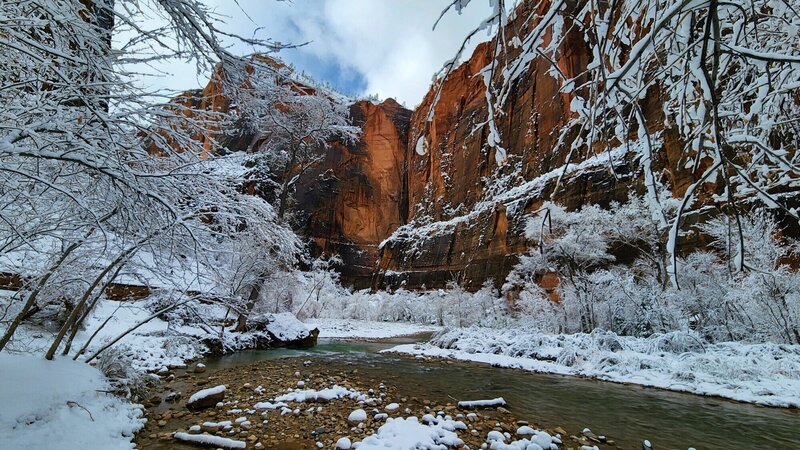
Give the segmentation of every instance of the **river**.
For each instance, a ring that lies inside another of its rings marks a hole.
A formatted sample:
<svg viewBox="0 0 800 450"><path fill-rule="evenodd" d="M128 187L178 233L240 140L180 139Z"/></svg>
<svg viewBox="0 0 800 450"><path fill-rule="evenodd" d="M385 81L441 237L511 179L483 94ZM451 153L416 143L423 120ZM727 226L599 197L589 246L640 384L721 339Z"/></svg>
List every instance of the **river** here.
<svg viewBox="0 0 800 450"><path fill-rule="evenodd" d="M257 360L292 357L322 358L351 366L367 376L373 376L397 386L399 391L418 397L446 401L504 397L515 415L548 428L560 426L573 435L588 427L595 433L615 440L619 448L641 449L642 439L648 439L658 449L800 449L800 411L796 410L763 407L719 399L642 387L547 374L540 374L476 364L421 360L379 351L401 343L419 342L422 337L405 337L373 342L320 339L316 348L304 350L279 349L241 352L207 360L208 371L244 365Z"/></svg>

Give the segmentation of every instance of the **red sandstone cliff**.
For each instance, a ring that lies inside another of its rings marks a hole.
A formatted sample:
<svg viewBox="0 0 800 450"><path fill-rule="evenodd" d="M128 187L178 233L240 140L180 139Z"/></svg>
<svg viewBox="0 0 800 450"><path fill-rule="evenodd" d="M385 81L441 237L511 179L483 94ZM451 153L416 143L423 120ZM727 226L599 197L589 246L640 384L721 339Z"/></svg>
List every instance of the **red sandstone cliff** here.
<svg viewBox="0 0 800 450"><path fill-rule="evenodd" d="M585 149L573 155L567 168L570 136L563 142L557 141L570 120L571 94L561 93L559 83L548 73L552 63L542 57L533 60L527 71L515 81L502 111L494 117L507 153L507 163L498 167L492 147L488 146L487 108L483 78L475 75L490 62L495 51L494 41L479 45L469 59L445 78L430 121L428 117L438 86L434 86L413 114L390 99L380 104L361 101L350 106L351 118L363 129L359 141L351 144L333 143L320 164L303 173L297 185L295 214L299 219L300 233L311 239L314 254L339 254L343 260L343 281L358 287L436 288L454 280L473 290L492 278L498 286L532 243L523 238L526 218L550 199L573 210L587 204L607 205L613 201L624 202L632 192L641 196L645 190L635 154L617 151L610 155L602 147ZM658 92L649 92L641 105L653 131L662 131L661 147L655 154L653 164L662 184L679 197L695 179L689 171L680 169L683 145L671 130L662 130L664 121ZM589 49L577 27L565 26L568 32L555 57L557 68L569 78L583 72L590 60ZM224 110L229 105L213 80L203 92L187 95L183 101L212 110ZM523 36L537 24L525 20L536 2L525 1L505 31L510 42L513 35ZM229 150L250 150L251 138L242 132L225 143ZM702 244L697 234L681 239L685 249ZM707 206L714 206L708 193L715 189L713 184L697 196ZM558 280L541 280L544 288L555 289ZM698 220L697 214L684 218L689 225ZM507 58L514 59L516 50L510 49ZM498 72L492 82L500 82Z"/></svg>
<svg viewBox="0 0 800 450"><path fill-rule="evenodd" d="M363 130L358 142L348 145L335 143L326 151L324 160L302 175L296 194L296 212L303 220L302 233L313 240L317 252L340 255L345 263L341 270L344 281L357 287L368 287L378 258L378 244L406 221L407 205L405 156L408 140L407 128L411 112L389 98L380 105L365 101L356 102L350 109L354 125L359 125Z"/></svg>
<svg viewBox="0 0 800 450"><path fill-rule="evenodd" d="M373 286L440 287L453 280L472 290L491 278L499 286L530 244L524 237L525 220L548 199L574 210L588 204L607 205L613 201L625 202L631 194L642 196L645 190L637 152L627 152L624 144L611 139L607 147L581 148L567 161L570 145L578 134L569 134L572 94L561 92L559 83L549 73L553 63L544 56L535 57L525 73L514 81L506 102L494 117L508 161L500 167L495 160L495 149L487 144L490 131L484 81L479 72L490 64L496 54L502 68L503 58L513 62L521 50L511 45L496 53L494 40L477 47L471 58L443 79L430 122L428 116L439 86L434 86L412 116L406 155L408 170L409 224L394 232L382 248ZM665 128L661 92L650 88L640 105L650 132L660 134L651 164L660 183L675 196L682 197L689 185L697 181L698 172L687 169L685 148L674 129ZM565 11L563 30L567 30L552 60L567 80L585 72L592 55L579 26L569 23L570 11ZM550 6L547 2L522 1L505 31L505 43L528 36ZM716 197L724 190L724 183L711 179L696 191L697 203L702 205L682 218L686 229L727 207ZM679 238L678 253L704 247L704 234L691 230ZM796 221L784 221L788 235L800 235ZM501 84L501 71L497 70L491 80L493 87ZM583 2L566 2L565 8L580 8ZM788 196L787 203L797 206L800 198ZM636 136L628 136L629 143L636 146ZM584 80L579 77L573 85L582 86ZM618 255L621 261L636 255ZM543 46L551 39L545 31Z"/></svg>
<svg viewBox="0 0 800 450"><path fill-rule="evenodd" d="M300 174L296 187L293 211L299 233L310 240L312 255L340 255L344 264L339 268L345 283L361 288L369 287L379 256L378 245L400 226L406 223L408 214L406 153L408 146L408 128L411 112L391 99L378 104L366 101L355 101L349 108L351 122L362 129L358 141L350 143L331 142L321 161ZM202 119L203 111L216 112L227 112L231 106L231 100L224 94L220 80L222 75L218 69L204 89L186 92L172 101L175 105L186 107L185 114L195 120ZM228 151L250 152L256 147L256 133L241 130L237 125L214 122L210 113L205 134L196 133L191 137L201 143L205 153L214 151L214 140ZM274 201L272 188L251 181L244 189ZM311 94L316 93L316 89L295 81L292 89ZM290 70L279 61L266 57L254 56L276 68ZM255 180L263 179L265 174L256 174ZM243 77L243 83L248 83L247 77Z"/></svg>
<svg viewBox="0 0 800 450"><path fill-rule="evenodd" d="M409 171L409 221L413 224L398 231L382 250L374 286L405 284L409 288L444 286L448 281L456 281L476 290L489 278L501 283L528 245L523 236L524 216L540 207L544 200L552 198L573 208L589 203L607 204L614 200L623 201L635 183L630 162L622 158L616 162L616 175L603 163L570 174L554 196L556 173L566 162L568 147L556 145L559 134L569 118L571 96L559 92L559 83L547 73L551 63L543 58L536 59L515 85L503 112L496 117L503 140L500 145L508 151L508 164L498 168L492 149L487 146L487 108L483 78L474 75L490 63L495 50L493 41L479 45L469 60L449 74L445 80L431 121L427 120L436 91L432 88L412 117L407 155ZM581 72L589 61L589 49L574 28L567 37L557 59L559 69L570 78ZM509 24L508 35L523 35L536 24L519 20ZM525 18L533 2L524 2L516 17ZM427 152L422 156L415 150L418 139L424 139ZM570 162L579 163L592 155L585 155Z"/></svg>

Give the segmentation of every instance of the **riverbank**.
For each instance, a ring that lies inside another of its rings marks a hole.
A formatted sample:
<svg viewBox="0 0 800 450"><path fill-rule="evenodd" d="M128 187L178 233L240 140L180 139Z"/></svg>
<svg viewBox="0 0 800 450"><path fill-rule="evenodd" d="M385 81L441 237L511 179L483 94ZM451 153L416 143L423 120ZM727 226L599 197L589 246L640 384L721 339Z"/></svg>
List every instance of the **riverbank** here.
<svg viewBox="0 0 800 450"><path fill-rule="evenodd" d="M533 372L575 376L619 383L629 383L673 391L723 398L766 406L800 409L800 346L780 344L749 344L738 342L704 343L695 335L677 332L643 338L620 336L610 332L595 332L590 334L550 335L514 329L473 328L447 330L434 336L431 342L401 345L384 351L428 358L439 358L482 363L498 367L521 369Z"/></svg>
<svg viewBox="0 0 800 450"><path fill-rule="evenodd" d="M180 442L173 433L205 433L243 443L248 448L300 449L305 448L333 448L345 438L354 443L366 440L399 439L416 433L439 435L444 444L447 437L460 444L451 446L477 448L492 439L510 442L538 438L541 443L550 435L553 443L564 441L560 448L577 448L599 444L601 439L588 431L585 437L575 430L572 437L559 427L545 429L528 418L515 416L509 409L499 405L479 410L459 408L456 400L443 393L437 396L420 397L414 392L403 391L385 380L355 369L348 362L329 358L287 358L260 362L208 372L195 373L193 367L164 375L158 398L153 400L146 409L148 422L136 438L137 447L145 449L196 449L196 445ZM186 409L186 400L193 392L219 385L227 386L222 404L200 411ZM181 392L181 399L172 402L166 400L175 398L173 392ZM358 410L365 413L362 418L357 418ZM613 441L603 448L613 448ZM418 422L406 421L415 416ZM484 400L479 398L457 400ZM542 434L531 435L535 430Z"/></svg>
<svg viewBox="0 0 800 450"><path fill-rule="evenodd" d="M47 361L39 355L4 353L0 353L0 437L0 448L7 449L45 450L56 448L70 450L86 449L125 450L131 448L131 441L135 433L144 426L142 407L112 393L113 387L102 373L97 368L65 358L57 358L53 361Z"/></svg>
<svg viewBox="0 0 800 450"><path fill-rule="evenodd" d="M342 319L334 319L316 318L305 320L306 325L310 328L316 328L320 330L319 338L356 339L384 339L402 336L408 336L432 333L443 330L441 326L404 322L374 321Z"/></svg>

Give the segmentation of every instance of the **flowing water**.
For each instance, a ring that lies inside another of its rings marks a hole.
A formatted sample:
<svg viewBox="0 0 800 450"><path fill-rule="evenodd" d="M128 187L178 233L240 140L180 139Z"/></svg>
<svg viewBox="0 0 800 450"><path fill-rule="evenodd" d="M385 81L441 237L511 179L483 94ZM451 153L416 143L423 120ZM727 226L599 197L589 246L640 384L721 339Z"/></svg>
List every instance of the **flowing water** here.
<svg viewBox="0 0 800 450"><path fill-rule="evenodd" d="M243 352L210 360L207 365L209 370L238 366L259 360L289 357L320 357L351 366L362 374L397 386L399 391L406 395L442 401L483 399L503 396L516 416L549 428L560 426L573 435L588 427L595 433L615 440L619 448L641 449L642 439L649 439L656 449L782 449L800 449L800 411L757 406L718 399L641 387L554 375L540 374L475 364L432 362L377 352L397 344L415 342L425 338L420 336L371 342L327 340L321 338L316 348L305 350L281 349Z"/></svg>

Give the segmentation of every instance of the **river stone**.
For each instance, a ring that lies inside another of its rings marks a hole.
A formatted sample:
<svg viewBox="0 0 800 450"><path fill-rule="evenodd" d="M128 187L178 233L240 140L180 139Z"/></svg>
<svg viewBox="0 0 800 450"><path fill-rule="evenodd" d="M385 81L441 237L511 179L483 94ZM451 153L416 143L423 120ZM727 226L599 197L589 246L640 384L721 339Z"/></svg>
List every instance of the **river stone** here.
<svg viewBox="0 0 800 450"><path fill-rule="evenodd" d="M583 430L582 434L591 441L595 442L596 443L602 443L602 441L592 432L588 430Z"/></svg>
<svg viewBox="0 0 800 450"><path fill-rule="evenodd" d="M189 401L187 402L186 407L190 410L196 411L216 406L220 402L225 399L225 391L224 389L219 392L210 393L198 399L192 401L191 396Z"/></svg>

